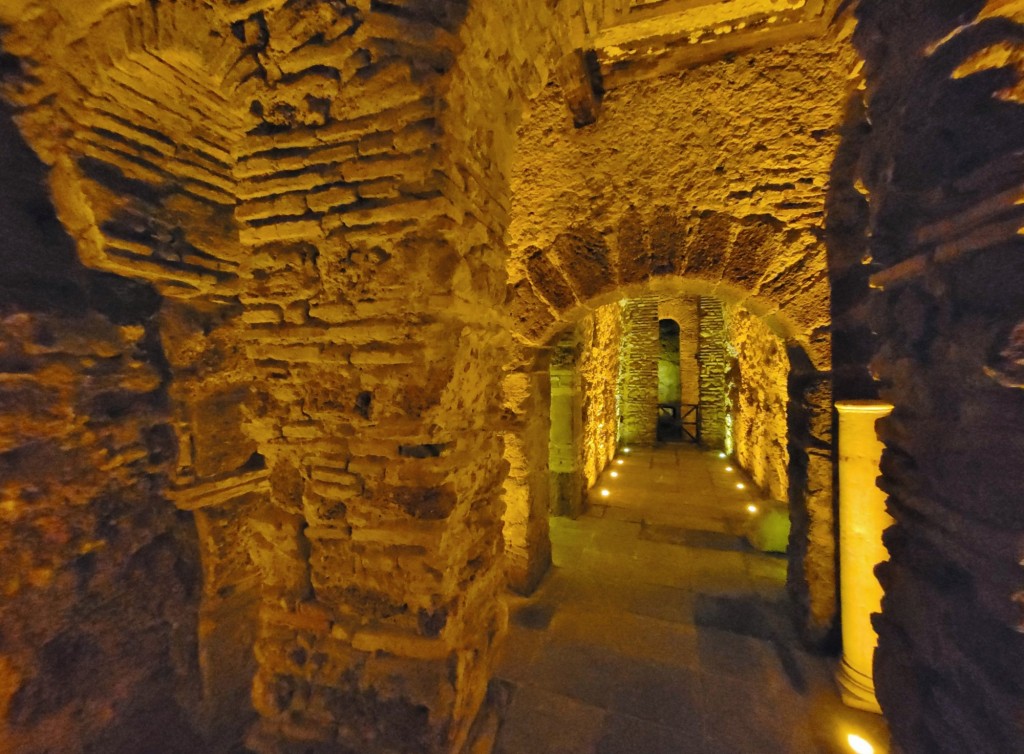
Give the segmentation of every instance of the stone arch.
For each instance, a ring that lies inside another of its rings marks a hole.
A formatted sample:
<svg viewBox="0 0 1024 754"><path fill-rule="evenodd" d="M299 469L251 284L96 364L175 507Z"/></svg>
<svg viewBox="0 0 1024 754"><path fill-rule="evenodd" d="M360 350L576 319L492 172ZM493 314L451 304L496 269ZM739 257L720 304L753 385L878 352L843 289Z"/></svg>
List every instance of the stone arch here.
<svg viewBox="0 0 1024 754"><path fill-rule="evenodd" d="M546 539L547 493L536 468L547 468L543 442L546 420L544 359L552 337L586 313L606 303L641 292L707 295L738 305L762 319L785 345L790 359L789 494L792 524L789 588L800 611L800 623L810 641L823 642L832 630L836 614L836 546L833 529L831 430L832 424L829 325L829 283L819 249L816 260L802 259L786 246L800 237L765 217L736 218L711 211L678 218L669 208L659 207L646 222L638 211L630 208L615 233L605 235L590 227L573 228L558 236L550 249L526 248L520 256L522 276L509 287L509 303L518 350L506 380L507 405L519 421L506 437L506 457L512 469L506 485L506 543L510 557L510 582L516 590L531 591L547 568L550 552Z"/></svg>
<svg viewBox="0 0 1024 754"><path fill-rule="evenodd" d="M515 334L526 342L541 343L567 318L590 302L614 299L617 290L681 279L684 286L736 303L763 318L785 340L802 348L818 371L828 371L832 360L829 336L829 281L822 250L808 245L808 239L798 232L788 230L773 218L758 216L738 218L719 212L694 212L681 218L666 207L658 207L651 218L644 218L638 210L630 208L614 231L602 232L591 226L574 227L559 235L548 251L531 246L514 255L523 273L512 284L509 296Z"/></svg>

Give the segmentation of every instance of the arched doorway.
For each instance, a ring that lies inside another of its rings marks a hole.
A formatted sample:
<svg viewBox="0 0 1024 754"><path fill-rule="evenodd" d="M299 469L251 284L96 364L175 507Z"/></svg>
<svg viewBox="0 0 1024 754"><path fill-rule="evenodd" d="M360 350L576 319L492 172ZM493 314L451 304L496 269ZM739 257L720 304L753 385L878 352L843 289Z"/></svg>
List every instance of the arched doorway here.
<svg viewBox="0 0 1024 754"><path fill-rule="evenodd" d="M828 311L828 277L817 276L809 290L805 280L798 279L755 292L746 285L752 272L726 264L727 257L783 246L782 230L758 220L701 215L696 218L691 243L666 250L660 262L648 251L643 216L634 211L611 243L592 230L576 229L565 233L548 253L536 248L524 251L524 275L512 286L513 333L520 345L504 379L507 407L516 415L515 429L505 434L506 459L511 469L505 484L505 537L511 587L528 593L543 575L551 558L546 519L548 511L547 457L546 444L535 441L547 435L548 360L553 338L581 317L613 301L644 293L705 296L745 310L777 337L790 366L786 379L788 478L782 498L789 506L792 526L788 583L807 639L820 642L832 628L836 609L835 545L833 526L830 347L826 321L818 328L806 318ZM721 226L732 229L723 237L738 248L715 257L704 246L722 240ZM726 431L720 439L701 436L708 445L726 442ZM647 425L652 436L656 419L652 416ZM720 369L727 370L724 353Z"/></svg>

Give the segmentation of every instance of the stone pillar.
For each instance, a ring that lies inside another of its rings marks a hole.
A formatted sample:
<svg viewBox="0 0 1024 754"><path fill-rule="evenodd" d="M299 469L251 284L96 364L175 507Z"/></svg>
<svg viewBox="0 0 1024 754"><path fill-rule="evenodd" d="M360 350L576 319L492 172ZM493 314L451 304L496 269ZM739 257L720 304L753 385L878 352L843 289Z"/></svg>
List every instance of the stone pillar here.
<svg viewBox="0 0 1024 754"><path fill-rule="evenodd" d="M881 609L882 588L874 574L875 566L889 557L882 542L882 531L893 523L885 508L886 495L876 484L883 445L876 435L875 422L892 412L893 405L879 401L843 401L835 404L839 414L840 576L843 655L837 677L843 701L850 706L880 713L874 689L872 666L877 637L871 623L871 614Z"/></svg>
<svg viewBox="0 0 1024 754"><path fill-rule="evenodd" d="M698 404L700 397L699 391L700 365L698 353L699 327L698 299L694 297L684 297L679 300L679 316L678 321L680 328L680 369L681 399L684 404Z"/></svg>
<svg viewBox="0 0 1024 754"><path fill-rule="evenodd" d="M658 332L658 301L656 296L645 296L629 300L623 307L623 338L621 354L619 385L621 423L619 430L620 442L627 444L653 445L656 439L657 411L657 356L659 347Z"/></svg>
<svg viewBox="0 0 1024 754"><path fill-rule="evenodd" d="M726 386L727 356L724 311L720 300L708 297L699 297L699 311L698 351L699 373L700 435L702 446L716 449L725 447L730 453L732 448L726 446L727 433L726 428Z"/></svg>
<svg viewBox="0 0 1024 754"><path fill-rule="evenodd" d="M550 409L549 462L551 491L550 500L550 512L554 515L565 515L575 518L583 512L584 501L583 494L584 482L580 465L581 447L581 389L579 371L571 360L567 363L551 364L551 402Z"/></svg>
<svg viewBox="0 0 1024 754"><path fill-rule="evenodd" d="M502 489L505 506L503 517L506 567L509 587L518 593L530 594L550 567L551 551L548 523L549 501L548 441L549 433L547 407L550 401L549 367L538 363L538 356L532 353L521 359L522 363L505 376L502 389L505 397L504 409L512 419L504 435L504 457L510 468Z"/></svg>

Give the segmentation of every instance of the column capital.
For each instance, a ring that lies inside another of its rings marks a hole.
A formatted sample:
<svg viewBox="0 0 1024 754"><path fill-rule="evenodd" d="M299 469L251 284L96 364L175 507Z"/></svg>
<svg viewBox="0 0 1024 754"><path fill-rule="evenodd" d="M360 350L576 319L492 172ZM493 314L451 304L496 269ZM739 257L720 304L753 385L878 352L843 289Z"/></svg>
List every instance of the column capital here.
<svg viewBox="0 0 1024 754"><path fill-rule="evenodd" d="M888 415L894 408L893 404L879 400L860 399L862 400L848 400L836 401L834 405L837 411L841 414L868 414L880 416Z"/></svg>

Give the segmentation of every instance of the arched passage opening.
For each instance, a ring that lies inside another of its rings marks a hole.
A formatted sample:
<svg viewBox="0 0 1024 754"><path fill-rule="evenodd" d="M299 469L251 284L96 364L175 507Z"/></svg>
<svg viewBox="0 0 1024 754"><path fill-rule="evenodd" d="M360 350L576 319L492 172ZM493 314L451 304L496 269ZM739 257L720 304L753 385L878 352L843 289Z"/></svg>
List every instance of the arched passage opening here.
<svg viewBox="0 0 1024 754"><path fill-rule="evenodd" d="M747 486L759 493L758 509L780 514L788 522L789 428L787 421L790 363L784 342L767 325L740 305L726 304L711 296L676 296L644 293L595 307L557 335L543 354L549 360L550 390L549 470L551 478L550 514L577 517L608 491L592 489L618 448L682 442L684 434L693 445L702 434L704 450L722 451L750 477ZM687 402L682 401L679 360L682 331L676 321L660 318L667 308L686 314L687 334L682 343L695 363L688 369ZM768 545L753 523L745 533L755 546ZM770 547L785 552L786 544L779 546L777 534Z"/></svg>
<svg viewBox="0 0 1024 754"><path fill-rule="evenodd" d="M808 484L808 458L822 449L813 436L822 429L822 416L831 421L830 375L814 366L814 347L769 303L721 281L714 284L693 275L651 275L647 281L615 286L606 285L602 293L573 302L562 311L552 307L531 284L534 304L542 302L550 317L543 327L522 340L540 340L534 346L524 342L518 354L522 361L505 376L507 406L518 407L517 431L506 435L506 457L512 469L506 484L505 539L510 558L512 587L527 593L536 585L549 564L551 555L547 518L549 502L547 434L552 355L566 330L624 300L642 300L647 295L649 358L644 386L649 417L635 426L648 428L646 442L655 442L657 394L658 297L696 296L700 301L719 301L716 325L720 340L716 366L721 372L721 412L717 436L707 410L702 418L705 446L724 449L730 437L729 415L741 430L744 455L759 484L788 507L792 524L788 585L808 635L829 630L819 621L826 614L826 624L833 618L835 598L834 570L822 572L821 567L833 564L835 543L831 530L823 531L820 522L832 520L832 488ZM724 311L732 311L736 338L744 339L743 358L733 358L732 381L738 386L753 364L773 360L783 364L782 394L773 399L776 407L782 404L781 424L755 431L750 426L755 395L780 384L779 377L762 375L763 385L747 379L747 391L739 390L730 413L727 387L730 369ZM767 443L781 449L783 475L749 462ZM630 321L638 307L626 307L622 316L623 344L629 341ZM822 478L831 480L831 459L826 450L823 459ZM619 384L620 411L630 387ZM617 431L620 439L631 430L625 418ZM819 611L816 618L808 607L814 603ZM584 477L580 473L574 483L582 487ZM772 351L761 352L770 342ZM626 435L630 443L638 437Z"/></svg>

